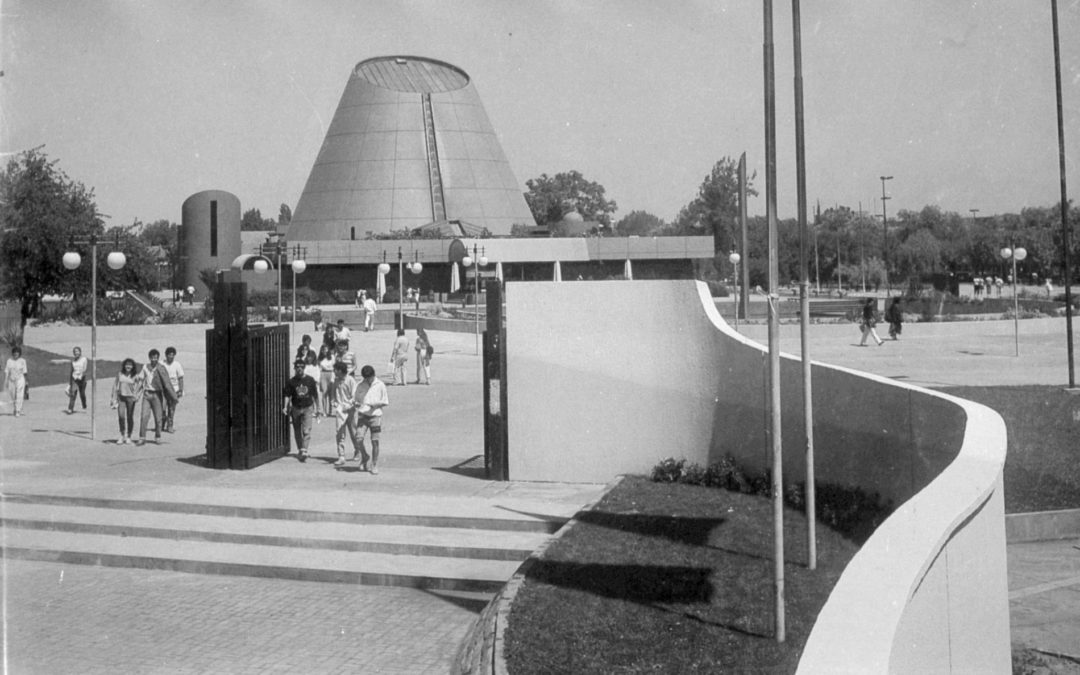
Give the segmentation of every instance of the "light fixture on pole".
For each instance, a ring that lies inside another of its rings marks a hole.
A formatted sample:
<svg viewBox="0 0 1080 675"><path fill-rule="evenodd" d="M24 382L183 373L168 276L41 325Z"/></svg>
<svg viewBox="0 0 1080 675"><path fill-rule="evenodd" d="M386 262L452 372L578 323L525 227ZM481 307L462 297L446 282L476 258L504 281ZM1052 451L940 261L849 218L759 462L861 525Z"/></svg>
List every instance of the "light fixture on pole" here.
<svg viewBox="0 0 1080 675"><path fill-rule="evenodd" d="M292 270L292 323L295 324L296 320L296 307L297 303L296 292L296 275L302 273L306 270L307 264L303 258L306 257L306 249L302 249L299 245L295 245L293 259L290 266Z"/></svg>
<svg viewBox="0 0 1080 675"><path fill-rule="evenodd" d="M475 263L476 267L474 268L475 290L474 294L475 354L479 356L479 311L478 307L479 297L479 287L480 267L484 267L488 264L488 260L484 254L484 249L479 249L479 256L477 256L478 250L478 246L474 243L471 257L467 255L462 259L462 266L467 269Z"/></svg>
<svg viewBox="0 0 1080 675"><path fill-rule="evenodd" d="M879 176L882 183L882 206L883 228L883 247L882 251L883 255L882 259L884 271L886 278L886 282L887 292L890 288L890 280L888 274L888 245L887 218L886 203L891 197L886 196L885 187L885 182L893 179L893 176Z"/></svg>
<svg viewBox="0 0 1080 675"><path fill-rule="evenodd" d="M733 264L734 268L735 304L735 327L738 332L739 326L739 311L740 303L739 280L739 264L741 260L741 256L736 252L731 252L729 256L729 261Z"/></svg>
<svg viewBox="0 0 1080 675"><path fill-rule="evenodd" d="M1006 247L1001 249L1000 253L1001 257L1007 261L1011 260L1012 272L1011 278L1014 301L1014 333L1015 355L1019 357L1018 336L1018 301L1016 284L1017 272L1017 262L1022 261L1027 257L1027 251L1021 247L1014 248Z"/></svg>
<svg viewBox="0 0 1080 675"><path fill-rule="evenodd" d="M97 250L98 238L96 234L91 234L88 240L70 240L71 247L89 245L91 252L91 402L90 410L91 422L91 440L96 440L96 348L97 338L96 334L97 322L96 312L97 302ZM107 257L107 264L111 270L118 271L126 265L126 256L118 250L109 253ZM62 261L65 268L69 270L76 270L81 264L81 257L78 252L71 250L63 254ZM115 246L119 250L119 234L115 240Z"/></svg>

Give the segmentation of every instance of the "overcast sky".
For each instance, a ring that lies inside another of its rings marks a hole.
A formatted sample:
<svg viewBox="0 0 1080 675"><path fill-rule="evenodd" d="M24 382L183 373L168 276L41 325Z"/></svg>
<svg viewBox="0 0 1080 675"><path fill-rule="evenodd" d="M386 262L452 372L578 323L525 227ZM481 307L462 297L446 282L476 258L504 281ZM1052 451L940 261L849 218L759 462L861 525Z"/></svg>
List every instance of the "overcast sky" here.
<svg viewBox="0 0 1080 675"><path fill-rule="evenodd" d="M95 189L99 210L111 216L110 224L180 218L182 200L203 189L223 189L238 195L242 205L276 218L281 202L294 208L354 64L371 57L394 55L425 56L454 64L471 75L523 190L526 179L575 169L604 186L623 214L643 209L669 221L690 200L716 160L745 152L762 196L750 201L750 214L764 213L763 4L749 0L464 0L366 1L2 0L0 104L0 150L5 156L40 145L72 177ZM888 213L934 204L965 215L977 208L982 216L1057 203L1059 190L1050 0L832 0L801 3L809 203L842 204L880 213L881 175L890 175ZM775 1L780 217L793 217L796 210L790 2ZM1080 0L1059 0L1069 195L1080 203Z"/></svg>

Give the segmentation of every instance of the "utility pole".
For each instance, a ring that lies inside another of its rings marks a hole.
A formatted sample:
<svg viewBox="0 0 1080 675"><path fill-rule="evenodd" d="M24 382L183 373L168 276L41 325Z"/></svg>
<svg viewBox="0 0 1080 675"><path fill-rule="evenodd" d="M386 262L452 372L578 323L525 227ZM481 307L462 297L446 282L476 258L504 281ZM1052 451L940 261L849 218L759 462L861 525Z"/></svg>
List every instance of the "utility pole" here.
<svg viewBox="0 0 1080 675"><path fill-rule="evenodd" d="M879 176L882 183L882 204L883 226L883 265L886 277L887 296L891 290L890 283L890 279L888 273L888 241L887 220L886 203L891 197L886 196L885 187L885 182L893 179L893 176Z"/></svg>

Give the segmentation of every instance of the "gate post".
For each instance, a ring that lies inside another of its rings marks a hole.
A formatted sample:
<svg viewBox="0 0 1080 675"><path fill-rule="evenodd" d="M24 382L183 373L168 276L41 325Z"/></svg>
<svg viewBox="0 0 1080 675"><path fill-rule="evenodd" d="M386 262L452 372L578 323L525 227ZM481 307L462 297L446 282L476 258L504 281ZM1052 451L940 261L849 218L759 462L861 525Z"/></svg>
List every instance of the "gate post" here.
<svg viewBox="0 0 1080 675"><path fill-rule="evenodd" d="M484 387L484 453L487 478L495 480L509 480L508 453L508 433L506 417L507 397L505 372L506 362L502 310L503 304L502 296L503 290L501 283L496 279L486 281L486 329L484 333L483 375Z"/></svg>
<svg viewBox="0 0 1080 675"><path fill-rule="evenodd" d="M207 331L206 365L207 369L207 465L212 468L244 468L236 466L237 456L233 449L245 445L244 432L246 418L244 400L245 392L242 384L246 377L247 324L246 297L246 285L240 281L240 272L231 270L219 272L213 291L214 313L214 328Z"/></svg>

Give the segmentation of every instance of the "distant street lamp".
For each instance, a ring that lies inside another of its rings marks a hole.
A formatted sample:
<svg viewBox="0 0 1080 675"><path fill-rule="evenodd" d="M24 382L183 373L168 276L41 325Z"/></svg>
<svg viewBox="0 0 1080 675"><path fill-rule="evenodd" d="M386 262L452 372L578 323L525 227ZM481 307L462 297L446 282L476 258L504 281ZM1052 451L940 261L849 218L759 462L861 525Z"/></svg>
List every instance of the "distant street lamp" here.
<svg viewBox="0 0 1080 675"><path fill-rule="evenodd" d="M731 252L729 256L729 261L734 265L735 295L735 327L738 332L739 326L739 310L740 304L739 281L739 264L741 260L741 256L736 252Z"/></svg>
<svg viewBox="0 0 1080 675"><path fill-rule="evenodd" d="M398 259L399 282L398 286L399 304L398 320L397 329L404 329L404 300L403 269L407 266L412 274L421 274L423 267L416 257L418 254L414 251L414 262L406 265L404 261L403 251L400 245L397 253ZM386 275L390 270L390 266L386 261L386 251L383 251L383 261L378 267L378 271L380 275Z"/></svg>
<svg viewBox="0 0 1080 675"><path fill-rule="evenodd" d="M1020 247L1014 249L1007 247L1000 250L1001 257L1007 261L1011 260L1012 268L1012 273L1011 277L1014 302L1014 331L1015 355L1019 357L1018 338L1018 301L1016 285L1017 271L1017 261L1022 261L1027 257L1027 252L1024 248Z"/></svg>
<svg viewBox="0 0 1080 675"><path fill-rule="evenodd" d="M477 256L478 248L474 242L473 249L473 257L466 255L462 260L463 267L467 269L475 263L474 274L475 283L474 302L475 342L475 353L479 356L479 313L478 306L480 267L484 267L488 264L488 260L484 254L483 249L479 249L480 256Z"/></svg>
<svg viewBox="0 0 1080 675"><path fill-rule="evenodd" d="M294 248L294 256L290 266L293 274L292 279L292 323L295 324L296 320L296 308L297 304L296 291L296 275L302 273L306 270L307 264L303 258L306 256L306 249L302 249L298 244Z"/></svg>
<svg viewBox="0 0 1080 675"><path fill-rule="evenodd" d="M76 246L84 246L89 245L91 250L91 354L90 358L91 368L91 440L96 440L96 338L97 319L96 315L97 297L97 250L98 238L96 234L91 234L88 240L71 240L70 244L72 249ZM122 269L126 264L126 256L121 251L113 251L108 254L106 262L109 268L115 271ZM81 264L81 257L78 252L71 250L63 254L62 261L65 268L69 270L76 270ZM119 234L115 240L115 247L119 249Z"/></svg>

